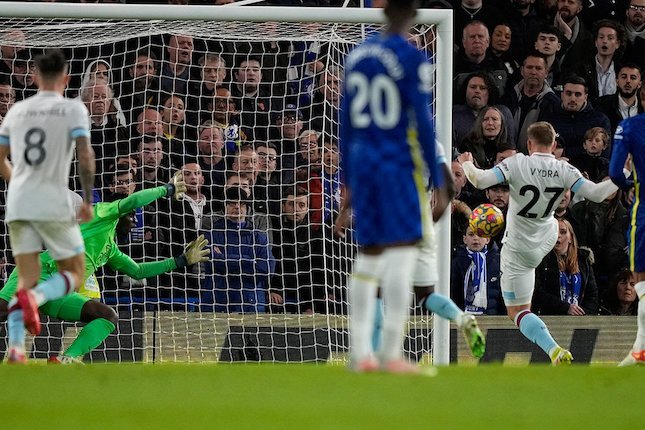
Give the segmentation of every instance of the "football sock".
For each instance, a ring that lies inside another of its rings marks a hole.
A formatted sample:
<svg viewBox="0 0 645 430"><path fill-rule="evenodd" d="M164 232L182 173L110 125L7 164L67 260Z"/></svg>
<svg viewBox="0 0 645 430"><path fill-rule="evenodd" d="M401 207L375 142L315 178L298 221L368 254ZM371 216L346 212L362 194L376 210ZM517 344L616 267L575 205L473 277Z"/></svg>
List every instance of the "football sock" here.
<svg viewBox="0 0 645 430"><path fill-rule="evenodd" d="M8 309L7 326L8 348L18 348L19 350L24 352L25 346L25 328L22 309L18 307L16 298L14 298L9 302Z"/></svg>
<svg viewBox="0 0 645 430"><path fill-rule="evenodd" d="M62 297L74 291L75 287L72 274L69 272L65 271L56 273L50 278L34 287L31 291L39 307L48 302Z"/></svg>
<svg viewBox="0 0 645 430"><path fill-rule="evenodd" d="M102 318L98 318L85 325L71 345L66 349L63 355L74 358L83 356L101 344L115 329L115 325L111 322Z"/></svg>
<svg viewBox="0 0 645 430"><path fill-rule="evenodd" d="M515 323L519 328L523 335L537 345L550 356L553 350L559 346L552 337L548 329L542 320L538 316L527 310L525 310L518 313L515 319Z"/></svg>
<svg viewBox="0 0 645 430"><path fill-rule="evenodd" d="M366 255L359 252L356 259L348 287L350 340L350 353L353 363L369 358L372 352L371 343L371 336L373 329L374 315L376 304L381 259L381 255Z"/></svg>
<svg viewBox="0 0 645 430"><path fill-rule="evenodd" d="M634 351L640 351L645 350L645 281L641 281L636 284L635 287L639 300L638 306L637 321L637 335L636 340L634 346Z"/></svg>
<svg viewBox="0 0 645 430"><path fill-rule="evenodd" d="M374 323L373 331L372 336L372 347L375 352L379 349L381 341L382 325L383 321L384 307L382 299L377 298L376 305Z"/></svg>
<svg viewBox="0 0 645 430"><path fill-rule="evenodd" d="M447 320L456 322L458 326L461 326L461 318L459 318L464 312L458 308L456 304L449 298L438 293L434 293L423 300L423 306L428 310Z"/></svg>
<svg viewBox="0 0 645 430"><path fill-rule="evenodd" d="M409 309L411 301L412 281L412 274L418 253L418 248L414 246L389 248L383 254L384 270L381 283L382 297L385 305L382 332L381 347L378 353L379 358L382 363L402 358L402 350L404 335L404 326L409 316Z"/></svg>

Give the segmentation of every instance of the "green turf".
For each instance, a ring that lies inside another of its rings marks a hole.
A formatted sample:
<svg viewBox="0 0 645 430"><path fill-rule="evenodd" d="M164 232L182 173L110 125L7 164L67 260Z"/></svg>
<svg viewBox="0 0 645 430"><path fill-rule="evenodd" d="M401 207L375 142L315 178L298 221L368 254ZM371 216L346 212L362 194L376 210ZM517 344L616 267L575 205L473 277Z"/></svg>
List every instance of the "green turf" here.
<svg viewBox="0 0 645 430"><path fill-rule="evenodd" d="M124 365L0 367L0 404L4 415L0 419L0 429L276 429L574 429L641 429L645 418L643 395L645 388L645 369L577 366L556 368L546 366L514 367L490 366L440 368L437 377L351 374L339 366L307 365Z"/></svg>

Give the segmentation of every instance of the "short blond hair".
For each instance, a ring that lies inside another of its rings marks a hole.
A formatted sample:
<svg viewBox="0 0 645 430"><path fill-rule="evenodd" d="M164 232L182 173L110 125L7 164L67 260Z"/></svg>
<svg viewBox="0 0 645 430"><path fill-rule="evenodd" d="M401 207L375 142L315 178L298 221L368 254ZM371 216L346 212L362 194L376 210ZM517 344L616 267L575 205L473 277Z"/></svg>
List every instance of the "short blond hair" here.
<svg viewBox="0 0 645 430"><path fill-rule="evenodd" d="M535 144L548 147L552 145L555 140L556 133L553 127L550 123L544 121L540 121L530 125L527 130L527 134L529 139Z"/></svg>

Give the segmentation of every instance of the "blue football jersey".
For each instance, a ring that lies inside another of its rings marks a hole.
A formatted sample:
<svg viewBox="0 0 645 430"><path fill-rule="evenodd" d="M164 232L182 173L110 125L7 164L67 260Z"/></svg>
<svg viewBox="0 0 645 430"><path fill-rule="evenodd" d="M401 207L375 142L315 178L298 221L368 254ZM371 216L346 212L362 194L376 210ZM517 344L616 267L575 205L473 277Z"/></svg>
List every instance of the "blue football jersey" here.
<svg viewBox="0 0 645 430"><path fill-rule="evenodd" d="M444 182L436 160L435 137L430 106L434 75L434 68L421 53L402 36L397 34L380 34L371 37L352 51L345 60L345 74L340 115L340 141L342 173L352 194L352 204L356 219L356 234L359 245L384 244L420 239L422 232L423 218L426 214L425 188L427 184L424 174L429 171L431 184L437 188Z"/></svg>

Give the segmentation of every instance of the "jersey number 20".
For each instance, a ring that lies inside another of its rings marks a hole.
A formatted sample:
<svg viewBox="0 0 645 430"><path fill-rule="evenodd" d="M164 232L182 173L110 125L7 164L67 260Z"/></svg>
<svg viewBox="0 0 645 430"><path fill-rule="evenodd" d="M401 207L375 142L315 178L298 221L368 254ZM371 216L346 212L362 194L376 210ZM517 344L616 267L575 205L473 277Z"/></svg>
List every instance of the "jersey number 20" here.
<svg viewBox="0 0 645 430"><path fill-rule="evenodd" d="M46 156L46 152L43 146L45 142L45 132L40 128L30 128L25 135L25 140L26 146L24 154L24 158L26 163L31 166L38 166L43 162Z"/></svg>
<svg viewBox="0 0 645 430"><path fill-rule="evenodd" d="M391 78L383 74L379 74L373 77L370 82L367 76L359 72L353 72L348 76L346 84L350 93L356 93L351 100L350 111L350 115L352 126L356 128L367 128L373 124L380 129L392 129L399 123L401 111L401 102L398 88Z"/></svg>

